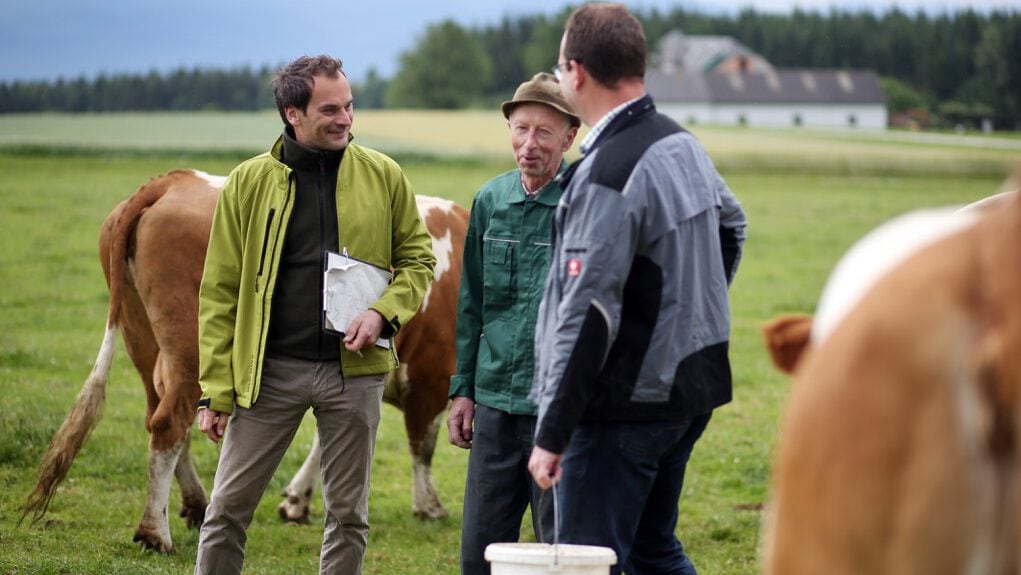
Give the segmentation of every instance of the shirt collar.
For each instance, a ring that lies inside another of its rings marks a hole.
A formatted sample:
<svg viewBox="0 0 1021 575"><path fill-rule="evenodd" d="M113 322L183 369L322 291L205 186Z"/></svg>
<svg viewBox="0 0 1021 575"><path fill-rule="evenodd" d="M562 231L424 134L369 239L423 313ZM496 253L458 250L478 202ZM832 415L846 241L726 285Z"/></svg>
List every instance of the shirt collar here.
<svg viewBox="0 0 1021 575"><path fill-rule="evenodd" d="M553 175L546 183L537 190L533 192L530 192L525 185L523 178L519 178L519 182L524 193L527 199L534 199L536 198L553 183L560 171L558 168L558 172Z"/></svg>
<svg viewBox="0 0 1021 575"><path fill-rule="evenodd" d="M645 97L645 93L638 97L620 104L611 110L600 119L591 129L579 146L580 151L584 156L599 137L599 136L611 121L630 105Z"/></svg>
<svg viewBox="0 0 1021 575"><path fill-rule="evenodd" d="M511 199L508 203L520 203L528 201L534 201L545 205L556 206L559 201L562 191L559 186L559 176L566 172L568 165L565 159L562 159L556 175L546 184L539 190L535 197L529 200L519 173L517 190L520 190L520 194Z"/></svg>

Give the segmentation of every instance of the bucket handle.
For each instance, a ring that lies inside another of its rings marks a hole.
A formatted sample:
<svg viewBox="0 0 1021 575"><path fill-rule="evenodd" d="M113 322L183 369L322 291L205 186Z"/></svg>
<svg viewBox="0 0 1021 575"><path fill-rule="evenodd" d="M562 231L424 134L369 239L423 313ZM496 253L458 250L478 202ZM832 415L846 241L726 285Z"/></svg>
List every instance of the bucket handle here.
<svg viewBox="0 0 1021 575"><path fill-rule="evenodd" d="M559 539L560 523L557 485L553 483L552 488L554 515L554 548L553 559L554 557L553 568L559 568Z"/></svg>
<svg viewBox="0 0 1021 575"><path fill-rule="evenodd" d="M560 516L557 484L552 484L552 495L554 516L553 533L553 560L549 567L553 571L560 571L559 557L560 559L559 546ZM545 541L542 531L542 521L538 521L539 531L539 537L540 541ZM540 509L543 505L543 498L547 492L543 491L540 495Z"/></svg>

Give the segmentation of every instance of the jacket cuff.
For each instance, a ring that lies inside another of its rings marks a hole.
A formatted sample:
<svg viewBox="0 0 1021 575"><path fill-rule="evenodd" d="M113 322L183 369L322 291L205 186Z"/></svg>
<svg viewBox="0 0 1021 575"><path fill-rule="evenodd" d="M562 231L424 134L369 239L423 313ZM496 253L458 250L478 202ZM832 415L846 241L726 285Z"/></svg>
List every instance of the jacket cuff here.
<svg viewBox="0 0 1021 575"><path fill-rule="evenodd" d="M451 380L448 397L451 399L456 396L461 396L475 399L474 388L474 380L473 376L465 375L453 375Z"/></svg>
<svg viewBox="0 0 1021 575"><path fill-rule="evenodd" d="M570 440L571 431L566 432L552 428L550 425L541 425L541 422L536 437L535 444L545 450L555 454L563 454L565 451Z"/></svg>
<svg viewBox="0 0 1021 575"><path fill-rule="evenodd" d="M380 314L384 320L384 324L381 332L380 337L387 339L394 337L399 330L401 325L397 312L386 306L376 303L368 308Z"/></svg>
<svg viewBox="0 0 1021 575"><path fill-rule="evenodd" d="M197 406L198 410L209 409L219 412L229 414L233 413L234 403L230 400L225 400L208 397L203 397L198 401Z"/></svg>

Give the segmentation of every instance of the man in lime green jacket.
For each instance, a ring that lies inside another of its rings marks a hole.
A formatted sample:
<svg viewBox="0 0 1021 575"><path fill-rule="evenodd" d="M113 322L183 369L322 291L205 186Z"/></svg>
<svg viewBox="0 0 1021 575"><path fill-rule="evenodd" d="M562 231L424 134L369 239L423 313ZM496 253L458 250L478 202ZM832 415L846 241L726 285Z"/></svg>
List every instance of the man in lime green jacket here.
<svg viewBox="0 0 1021 575"><path fill-rule="evenodd" d="M260 498L309 407L314 411L323 452L322 467L326 523L320 563L321 573L360 573L367 536L369 476L385 375L398 361L390 340L419 308L434 271L435 259L410 186L396 162L379 153L350 143L353 106L351 90L338 59L320 56L299 58L281 70L274 81L274 94L286 129L270 151L242 163L228 176L215 212L200 292L199 329L200 430L214 441L224 440L210 502L200 536L195 573L240 573L244 558L245 533ZM380 296L338 333L323 327L324 267L328 252L346 253L364 264L393 272L392 280Z"/></svg>

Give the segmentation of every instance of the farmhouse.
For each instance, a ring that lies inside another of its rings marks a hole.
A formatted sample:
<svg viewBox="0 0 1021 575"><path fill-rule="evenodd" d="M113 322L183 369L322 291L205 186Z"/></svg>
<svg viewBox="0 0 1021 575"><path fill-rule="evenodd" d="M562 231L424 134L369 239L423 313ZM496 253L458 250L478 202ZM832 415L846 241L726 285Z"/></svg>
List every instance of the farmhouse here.
<svg viewBox="0 0 1021 575"><path fill-rule="evenodd" d="M853 128L883 130L887 125L886 99L875 72L865 70L811 69L779 69L731 37L686 35L673 30L661 39L646 75L646 89L655 99L659 110L685 125L708 124L791 127Z"/></svg>

